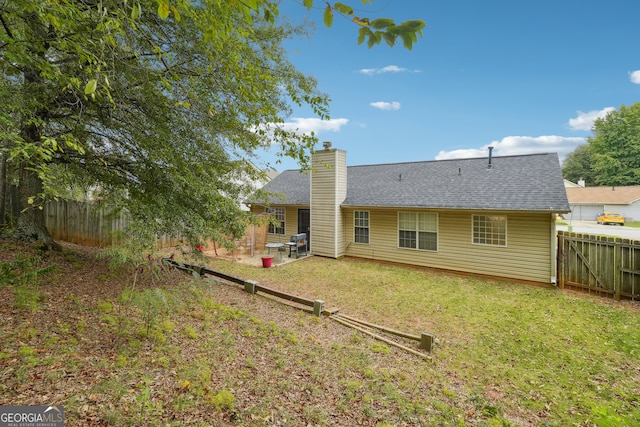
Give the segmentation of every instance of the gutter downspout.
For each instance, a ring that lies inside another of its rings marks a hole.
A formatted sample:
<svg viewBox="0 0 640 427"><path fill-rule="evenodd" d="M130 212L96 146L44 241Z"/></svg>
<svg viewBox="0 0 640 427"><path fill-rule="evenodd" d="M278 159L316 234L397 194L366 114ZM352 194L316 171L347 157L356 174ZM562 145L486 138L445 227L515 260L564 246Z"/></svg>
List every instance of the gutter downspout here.
<svg viewBox="0 0 640 427"><path fill-rule="evenodd" d="M550 267L550 282L555 286L557 286L557 279L556 275L557 269L557 255L558 251L557 244L557 231L555 218L556 214L552 212L551 214L550 241Z"/></svg>

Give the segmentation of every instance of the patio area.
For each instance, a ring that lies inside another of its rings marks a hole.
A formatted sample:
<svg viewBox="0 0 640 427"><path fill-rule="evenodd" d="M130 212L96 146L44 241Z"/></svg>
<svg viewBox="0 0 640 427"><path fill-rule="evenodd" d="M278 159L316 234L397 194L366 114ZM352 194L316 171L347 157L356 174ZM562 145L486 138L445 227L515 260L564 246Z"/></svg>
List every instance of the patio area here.
<svg viewBox="0 0 640 427"><path fill-rule="evenodd" d="M262 257L272 257L271 268L275 267L293 262L300 261L310 257L311 256L307 253L296 258L294 253L290 258L289 255L288 248L279 248L287 250L278 250L278 248L266 249L252 255L244 251L231 251L222 255L218 249L218 254L213 250L205 250L201 253L206 256L213 259L223 259L230 260L257 267L263 267Z"/></svg>

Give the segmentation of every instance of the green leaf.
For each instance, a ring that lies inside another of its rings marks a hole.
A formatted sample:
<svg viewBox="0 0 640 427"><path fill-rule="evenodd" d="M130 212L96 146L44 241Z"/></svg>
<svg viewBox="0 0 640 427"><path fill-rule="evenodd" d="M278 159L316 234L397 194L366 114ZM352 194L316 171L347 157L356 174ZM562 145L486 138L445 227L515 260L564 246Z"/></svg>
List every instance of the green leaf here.
<svg viewBox="0 0 640 427"><path fill-rule="evenodd" d="M203 40L207 43L211 42L215 38L216 32L214 28L208 28L203 34Z"/></svg>
<svg viewBox="0 0 640 427"><path fill-rule="evenodd" d="M244 2L243 3L251 9L255 11L259 10L258 9L258 0L244 0Z"/></svg>
<svg viewBox="0 0 640 427"><path fill-rule="evenodd" d="M369 36L367 44L368 48L372 48L376 44L376 39L375 34L377 33L371 33Z"/></svg>
<svg viewBox="0 0 640 427"><path fill-rule="evenodd" d="M91 79L86 85L84 91L85 95L89 95L94 94L97 88L97 79Z"/></svg>
<svg viewBox="0 0 640 427"><path fill-rule="evenodd" d="M309 11L312 8L313 4L313 0L303 0L303 4Z"/></svg>
<svg viewBox="0 0 640 427"><path fill-rule="evenodd" d="M174 15L174 17L176 21L180 21L181 17L176 7L172 6L171 9L171 10Z"/></svg>
<svg viewBox="0 0 640 427"><path fill-rule="evenodd" d="M358 42L359 45L363 43L367 37L370 37L372 33L370 29L367 27L366 27L359 29Z"/></svg>
<svg viewBox="0 0 640 427"><path fill-rule="evenodd" d="M351 16L354 14L354 9L349 6L339 2L338 2L334 4L334 9L338 11L339 13Z"/></svg>
<svg viewBox="0 0 640 427"><path fill-rule="evenodd" d="M52 148L53 151L57 151L58 150L58 146L57 141L55 138L46 138L45 142L50 144ZM62 152L62 149L61 150Z"/></svg>
<svg viewBox="0 0 640 427"><path fill-rule="evenodd" d="M263 16L266 22L273 23L275 18L274 17L270 10L266 9L265 8Z"/></svg>
<svg viewBox="0 0 640 427"><path fill-rule="evenodd" d="M164 78L160 80L160 84L168 91L172 91L173 89L173 88L170 81L165 78Z"/></svg>
<svg viewBox="0 0 640 427"><path fill-rule="evenodd" d="M327 28L331 27L333 22L333 11L330 5L327 5L327 6L324 13L324 23Z"/></svg>
<svg viewBox="0 0 640 427"><path fill-rule="evenodd" d="M353 16L355 17L351 20L355 23L359 25L364 27L368 27L370 24L370 22L368 18L360 18L356 16Z"/></svg>
<svg viewBox="0 0 640 427"><path fill-rule="evenodd" d="M168 17L170 13L170 6L168 0L159 0L158 7L158 15L163 19L169 18Z"/></svg>
<svg viewBox="0 0 640 427"><path fill-rule="evenodd" d="M391 47L392 47L395 45L395 41L397 37L396 35L386 32L385 32L381 34L386 43Z"/></svg>
<svg viewBox="0 0 640 427"><path fill-rule="evenodd" d="M138 19L141 15L142 10L140 5L141 4L137 3L132 6L131 14L131 18L135 20L136 19Z"/></svg>
<svg viewBox="0 0 640 427"><path fill-rule="evenodd" d="M415 35L411 33L401 33L400 36L402 38L403 42L403 46L409 50L411 50Z"/></svg>
<svg viewBox="0 0 640 427"><path fill-rule="evenodd" d="M390 26L394 26L395 22L391 19L387 18L380 18L374 20L370 22L371 27L375 29L380 30L386 28Z"/></svg>
<svg viewBox="0 0 640 427"><path fill-rule="evenodd" d="M408 20L410 21L403 22L400 26L403 30L415 32L419 32L426 27L426 25L425 21L421 20Z"/></svg>

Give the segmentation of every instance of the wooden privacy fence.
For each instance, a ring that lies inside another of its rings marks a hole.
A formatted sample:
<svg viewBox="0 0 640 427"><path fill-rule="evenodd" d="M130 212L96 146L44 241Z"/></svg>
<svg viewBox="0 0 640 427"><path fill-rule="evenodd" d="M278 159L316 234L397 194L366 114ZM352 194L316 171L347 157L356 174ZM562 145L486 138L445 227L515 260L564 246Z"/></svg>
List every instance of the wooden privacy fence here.
<svg viewBox="0 0 640 427"><path fill-rule="evenodd" d="M82 245L104 247L113 244L115 232L126 229L128 220L124 212L116 214L100 202L92 203L59 200L48 202L45 207L46 224L49 231L54 239Z"/></svg>
<svg viewBox="0 0 640 427"><path fill-rule="evenodd" d="M640 299L640 241L604 236L558 231L558 270L557 274L559 288L575 287L618 299L625 298Z"/></svg>
<svg viewBox="0 0 640 427"><path fill-rule="evenodd" d="M88 246L107 247L116 241L119 232L124 231L130 222L126 211L115 212L106 205L100 202L88 203L84 202L59 200L48 202L45 206L46 225L53 239ZM178 245L182 241L173 237L165 236L160 236L155 245L159 248Z"/></svg>
<svg viewBox="0 0 640 427"><path fill-rule="evenodd" d="M119 233L125 230L130 221L126 211L115 212L106 205L100 202L88 203L84 202L59 200L48 202L45 206L46 225L53 239L88 246L106 247L114 243ZM253 254L257 251L263 251L266 241L268 226L266 223L262 225L249 225L247 235L235 240L236 248L232 250L216 247L215 242L206 242L206 247L216 250L216 254L224 255L229 254L236 256L243 254ZM161 248L175 246L183 244L183 239L164 235L158 237L156 247Z"/></svg>

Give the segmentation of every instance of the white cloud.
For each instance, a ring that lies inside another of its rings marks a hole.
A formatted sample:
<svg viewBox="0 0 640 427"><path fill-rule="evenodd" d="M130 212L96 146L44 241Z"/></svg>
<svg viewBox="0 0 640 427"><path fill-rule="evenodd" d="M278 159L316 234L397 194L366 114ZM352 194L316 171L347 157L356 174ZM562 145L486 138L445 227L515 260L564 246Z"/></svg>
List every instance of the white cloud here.
<svg viewBox="0 0 640 427"><path fill-rule="evenodd" d="M276 127L289 131L296 132L302 134L310 134L313 132L317 134L324 132L339 132L349 121L348 119L344 118L325 120L314 118L293 118L289 121L281 124L268 123L253 130L256 131L260 129L268 131Z"/></svg>
<svg viewBox="0 0 640 427"><path fill-rule="evenodd" d="M377 109L384 110L399 110L401 106L401 104L400 103L395 101L391 102L377 101L379 102L373 102L369 105Z"/></svg>
<svg viewBox="0 0 640 427"><path fill-rule="evenodd" d="M604 118L609 112L615 111L615 107L607 107L601 110L595 110L587 112L577 111L578 116L569 120L569 125L572 130L584 130L589 131L592 129L594 121L599 118Z"/></svg>
<svg viewBox="0 0 640 427"><path fill-rule="evenodd" d="M293 118L291 122L284 122L284 129L297 131L303 133L309 133L313 132L317 133L326 132L338 132L341 128L347 124L349 120L345 118L332 119L328 120L324 120L316 118Z"/></svg>
<svg viewBox="0 0 640 427"><path fill-rule="evenodd" d="M494 141L479 148L460 149L449 151L440 151L434 159L438 160L460 158L484 157L488 155L488 146L494 146L493 155L497 156L530 154L539 153L557 152L561 162L567 154L574 150L577 146L585 143L587 139L579 137L565 137L552 135L535 137L525 136L508 136L499 141Z"/></svg>
<svg viewBox="0 0 640 427"><path fill-rule="evenodd" d="M459 159L460 158L474 158L479 157L486 156L488 152L488 145L481 149L472 149L474 148L466 149L460 149L449 151L441 151L435 156L435 160Z"/></svg>
<svg viewBox="0 0 640 427"><path fill-rule="evenodd" d="M635 70L637 71L630 72L629 74L630 78L630 81L635 84L640 84L640 70Z"/></svg>
<svg viewBox="0 0 640 427"><path fill-rule="evenodd" d="M409 71L405 68L399 67L394 65L390 65L382 68L378 68L362 69L358 71L359 73L367 75L372 75L376 74L389 73L405 72Z"/></svg>

